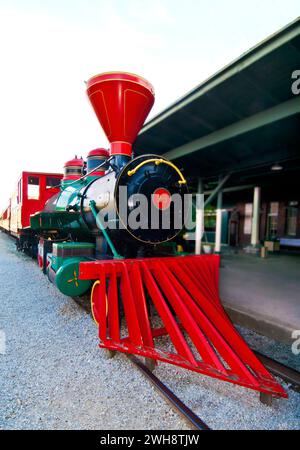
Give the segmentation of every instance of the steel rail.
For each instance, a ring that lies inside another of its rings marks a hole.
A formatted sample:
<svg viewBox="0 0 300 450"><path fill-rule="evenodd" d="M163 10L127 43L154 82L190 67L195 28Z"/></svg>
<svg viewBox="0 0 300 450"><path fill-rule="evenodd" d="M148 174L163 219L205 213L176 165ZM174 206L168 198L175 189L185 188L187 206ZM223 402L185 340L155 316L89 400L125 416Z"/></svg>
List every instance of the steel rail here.
<svg viewBox="0 0 300 450"><path fill-rule="evenodd" d="M128 358L143 374L163 396L174 408L178 412L192 425L194 429L199 430L210 430L207 424L201 419L188 407L160 380L142 363L139 359L132 355L127 355Z"/></svg>
<svg viewBox="0 0 300 450"><path fill-rule="evenodd" d="M281 378L285 381L291 384L294 390L300 392L300 372L290 367L283 364L278 361L271 358L253 349L252 350L255 354L265 366L272 374Z"/></svg>

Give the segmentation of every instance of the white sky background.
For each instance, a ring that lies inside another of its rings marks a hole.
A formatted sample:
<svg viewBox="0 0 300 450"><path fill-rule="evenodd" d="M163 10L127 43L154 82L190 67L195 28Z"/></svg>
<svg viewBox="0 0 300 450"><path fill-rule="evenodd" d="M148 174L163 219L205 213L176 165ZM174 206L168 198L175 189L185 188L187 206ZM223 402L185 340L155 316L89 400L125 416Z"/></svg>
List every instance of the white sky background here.
<svg viewBox="0 0 300 450"><path fill-rule="evenodd" d="M157 100L149 117L154 115L245 51L298 16L300 9L299 0L252 0L248 2L236 0L118 0L0 0L0 147L2 166L0 181L0 210L5 207L19 173L23 170L50 171L61 172L63 164L75 154L85 156L88 151L99 146L107 146L107 141L87 100L84 82L90 76L104 71L119 70L134 72L148 79L154 85Z"/></svg>

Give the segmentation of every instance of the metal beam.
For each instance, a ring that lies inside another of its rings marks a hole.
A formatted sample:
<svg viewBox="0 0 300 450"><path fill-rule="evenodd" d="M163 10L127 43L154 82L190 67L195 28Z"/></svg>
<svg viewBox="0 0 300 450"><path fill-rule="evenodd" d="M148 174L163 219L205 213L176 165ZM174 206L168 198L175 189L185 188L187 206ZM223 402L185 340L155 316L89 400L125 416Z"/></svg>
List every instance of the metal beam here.
<svg viewBox="0 0 300 450"><path fill-rule="evenodd" d="M243 190L252 189L254 186L254 184L248 184L246 185L234 186L222 189L223 193L227 193L239 191ZM208 191L204 191L204 195L208 195L212 193L214 191L212 190L206 190Z"/></svg>
<svg viewBox="0 0 300 450"><path fill-rule="evenodd" d="M165 119L200 97L204 94L253 64L285 44L289 43L294 38L300 35L300 18L298 18L285 27L261 42L256 46L252 48L241 56L209 78L187 94L178 100L168 108L146 123L139 135L141 135Z"/></svg>
<svg viewBox="0 0 300 450"><path fill-rule="evenodd" d="M296 114L300 112L300 98L296 95L295 97L285 102L263 111L245 119L241 120L221 129L195 140L191 141L168 152L163 155L165 157L172 160L191 154L208 147L233 138L280 120Z"/></svg>
<svg viewBox="0 0 300 450"><path fill-rule="evenodd" d="M232 173L228 173L222 180L221 179L219 183L217 186L209 196L204 203L204 207L208 206L214 198L219 192L222 188L229 178L231 174Z"/></svg>

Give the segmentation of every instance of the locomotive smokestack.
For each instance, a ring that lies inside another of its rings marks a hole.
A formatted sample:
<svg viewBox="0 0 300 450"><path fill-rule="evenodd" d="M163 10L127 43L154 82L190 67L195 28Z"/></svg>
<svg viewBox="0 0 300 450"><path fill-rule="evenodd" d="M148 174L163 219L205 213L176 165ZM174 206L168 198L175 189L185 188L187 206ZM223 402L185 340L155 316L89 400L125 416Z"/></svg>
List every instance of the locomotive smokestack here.
<svg viewBox="0 0 300 450"><path fill-rule="evenodd" d="M124 158L129 159L132 154L132 145L152 107L154 102L154 90L150 83L137 75L120 72L110 72L97 75L87 81L87 94L100 123L110 143L110 155L120 155Z"/></svg>

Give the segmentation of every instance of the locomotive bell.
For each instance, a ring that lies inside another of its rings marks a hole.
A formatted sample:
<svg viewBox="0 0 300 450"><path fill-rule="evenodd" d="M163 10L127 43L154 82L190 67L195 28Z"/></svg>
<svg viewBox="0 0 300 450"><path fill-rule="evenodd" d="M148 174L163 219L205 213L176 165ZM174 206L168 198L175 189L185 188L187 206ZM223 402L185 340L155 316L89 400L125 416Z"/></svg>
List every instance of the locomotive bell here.
<svg viewBox="0 0 300 450"><path fill-rule="evenodd" d="M136 138L140 130L154 103L154 90L151 84L147 81L139 76L133 74L117 72L108 72L90 78L87 82L87 94L99 121L110 143L110 156L117 156L116 160L122 160L121 156L127 162L132 155L132 144Z"/></svg>

